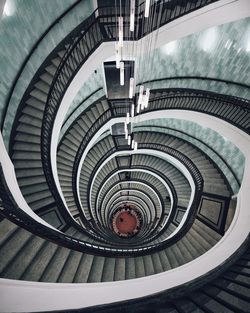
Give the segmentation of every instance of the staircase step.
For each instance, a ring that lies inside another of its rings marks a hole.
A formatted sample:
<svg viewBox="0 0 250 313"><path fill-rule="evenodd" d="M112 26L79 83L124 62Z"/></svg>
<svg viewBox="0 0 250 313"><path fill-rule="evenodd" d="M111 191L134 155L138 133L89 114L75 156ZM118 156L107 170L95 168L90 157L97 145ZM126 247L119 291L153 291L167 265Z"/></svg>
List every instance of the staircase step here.
<svg viewBox="0 0 250 313"><path fill-rule="evenodd" d="M46 103L47 101L47 94L38 89L34 88L30 93L31 96L42 102Z"/></svg>
<svg viewBox="0 0 250 313"><path fill-rule="evenodd" d="M20 142L27 143L36 144L40 145L41 140L39 136L33 136L35 135L20 133L20 132L15 136L15 140L16 142Z"/></svg>
<svg viewBox="0 0 250 313"><path fill-rule="evenodd" d="M14 233L14 235L9 237L11 238L7 241L5 241L3 247L1 248L0 269L0 276L1 276L3 272L8 266L11 261L17 256L18 252L22 250L22 249L28 241L31 238L32 234L22 229L18 229L18 231Z"/></svg>
<svg viewBox="0 0 250 313"><path fill-rule="evenodd" d="M48 267L49 263L53 256L58 246L49 242L45 241L43 245L40 248L36 255L33 259L31 263L22 276L21 279L26 280L35 281L39 281L45 269Z"/></svg>
<svg viewBox="0 0 250 313"><path fill-rule="evenodd" d="M105 258L100 256L95 256L92 264L90 272L88 277L88 281L89 283L94 282L101 282Z"/></svg>
<svg viewBox="0 0 250 313"><path fill-rule="evenodd" d="M38 152L42 151L40 150L41 148L39 144L26 143L22 142L16 142L14 145L13 150L18 152L20 151L27 152L27 154L34 152Z"/></svg>
<svg viewBox="0 0 250 313"><path fill-rule="evenodd" d="M26 268L32 263L33 259L34 258L44 242L45 241L41 238L35 236L31 236L26 245L22 247L22 248L16 255L13 261L8 264L8 266L2 274L1 277L11 279L20 279Z"/></svg>
<svg viewBox="0 0 250 313"><path fill-rule="evenodd" d="M114 258L105 258L103 269L102 278L102 282L110 282L114 280L114 276L115 268L116 259Z"/></svg>
<svg viewBox="0 0 250 313"><path fill-rule="evenodd" d="M151 255L154 268L155 273L159 273L163 271L163 269L160 258L158 253L155 253Z"/></svg>
<svg viewBox="0 0 250 313"><path fill-rule="evenodd" d="M132 257L128 257L130 258L126 258L126 273L125 278L128 279L132 279L136 278L135 263L135 259Z"/></svg>
<svg viewBox="0 0 250 313"><path fill-rule="evenodd" d="M154 268L153 261L151 255L147 255L143 257L145 271L145 275L148 276L148 275L152 275L156 272L154 272Z"/></svg>
<svg viewBox="0 0 250 313"><path fill-rule="evenodd" d="M123 258L116 258L115 268L114 279L115 281L124 280L125 280L125 259Z"/></svg>
<svg viewBox="0 0 250 313"><path fill-rule="evenodd" d="M50 86L53 80L53 76L47 72L43 73L40 77L40 79Z"/></svg>
<svg viewBox="0 0 250 313"><path fill-rule="evenodd" d="M53 282L57 281L57 280L66 261L69 255L70 251L69 249L61 247L59 247L56 251L45 270L42 276L39 281L49 282Z"/></svg>
<svg viewBox="0 0 250 313"><path fill-rule="evenodd" d="M76 274L75 274L73 282L76 283L85 283L88 281L88 277L90 272L94 256L92 255L86 254L84 255L83 255L79 264Z"/></svg>
<svg viewBox="0 0 250 313"><path fill-rule="evenodd" d="M135 266L136 278L143 277L145 276L145 270L144 266L143 257L135 257Z"/></svg>
<svg viewBox="0 0 250 313"><path fill-rule="evenodd" d="M18 231L18 227L13 223L11 223L8 219L4 218L0 223L0 248L4 243L5 241L11 238L14 234L14 233Z"/></svg>
<svg viewBox="0 0 250 313"><path fill-rule="evenodd" d="M22 111L23 114L30 116L39 120L42 120L43 118L43 111L41 111L41 108L35 108L35 107L30 105L26 105Z"/></svg>
<svg viewBox="0 0 250 313"><path fill-rule="evenodd" d="M65 263L63 268L57 281L63 283L72 283L76 272L80 262L82 255L82 253L75 251L71 251L67 260Z"/></svg>
<svg viewBox="0 0 250 313"><path fill-rule="evenodd" d="M38 81L35 85L36 88L40 90L44 93L47 94L49 93L50 86L51 85L46 83L42 80Z"/></svg>

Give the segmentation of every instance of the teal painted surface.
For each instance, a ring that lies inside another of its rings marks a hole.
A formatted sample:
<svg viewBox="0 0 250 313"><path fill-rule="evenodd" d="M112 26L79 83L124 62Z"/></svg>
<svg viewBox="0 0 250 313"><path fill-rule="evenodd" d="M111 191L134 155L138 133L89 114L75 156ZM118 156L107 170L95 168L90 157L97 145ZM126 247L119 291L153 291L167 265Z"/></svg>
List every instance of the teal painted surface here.
<svg viewBox="0 0 250 313"><path fill-rule="evenodd" d="M238 21L211 28L201 32L180 39L155 50L149 57L138 60L137 84L145 81L168 77L189 76L207 77L232 81L250 86L250 18L246 18ZM208 90L224 94L234 95L244 98L250 99L250 90L242 87L229 85L218 82L210 81L186 80L183 81L177 80L171 81L164 81L153 84L149 84L151 88L176 88L176 87Z"/></svg>
<svg viewBox="0 0 250 313"><path fill-rule="evenodd" d="M74 108L77 107L78 104L82 102L82 103L68 119L65 119L65 122L66 121L61 130L59 140L60 141L63 136L74 120L79 116L80 116L85 109L96 101L104 96L105 94L104 90L102 89L93 94L93 95L86 100L84 102L84 99L89 95L88 93L86 97L85 94L86 91L83 87L74 100ZM72 110L69 111L72 112ZM81 94L82 92L82 96Z"/></svg>
<svg viewBox="0 0 250 313"><path fill-rule="evenodd" d="M105 95L103 79L102 67L99 68L95 70L95 71L83 85L73 100L69 108L64 120L65 124L62 128L60 135L60 140L62 137L67 129L76 118L90 105ZM103 88L102 89L96 92L95 91L99 89L99 88ZM91 96L90 96L94 91L95 93ZM73 110L75 112L72 114ZM86 100L84 99L89 98Z"/></svg>
<svg viewBox="0 0 250 313"><path fill-rule="evenodd" d="M240 182L242 181L244 170L245 162L245 158L243 154L233 143L229 141L218 133L208 128L205 128L195 123L183 120L171 119L160 119L158 120L151 120L144 122L137 123L136 126L143 126L139 129L144 130L160 131L160 132L172 135L171 134L190 142L199 148L205 153L219 166L226 177L232 188L234 193L237 193L239 189L237 182L233 176L231 171L218 155L222 157L228 164L237 177ZM170 130L164 129L165 126L174 130ZM209 147L213 148L216 152L216 154L212 151ZM154 126L162 127L160 130ZM199 140L207 144L205 145L197 140ZM190 135L198 139L192 138L188 135ZM180 133L179 131L185 132L185 134Z"/></svg>
<svg viewBox="0 0 250 313"><path fill-rule="evenodd" d="M65 119L65 121L68 117L82 101L86 98L96 90L100 88L104 88L104 84L103 71L102 67L98 67L95 71L88 79L83 85L73 100L66 115ZM104 95L104 89L103 91L102 95L103 93Z"/></svg>
<svg viewBox="0 0 250 313"><path fill-rule="evenodd" d="M13 3L14 13L12 16L7 16L2 19L0 23L0 59L1 73L0 96L0 114L1 116L9 90L22 63L34 44L59 15L60 15L71 5L76 1L74 0L27 0L23 1L13 0L7 0ZM24 70L20 78L12 96L4 128L3 136L6 144L8 141L10 129L18 106L23 95L31 80L39 67L48 55L68 33L93 12L93 4L91 0L86 0L79 3L71 12L64 17L62 21L55 26L43 40L32 56Z"/></svg>

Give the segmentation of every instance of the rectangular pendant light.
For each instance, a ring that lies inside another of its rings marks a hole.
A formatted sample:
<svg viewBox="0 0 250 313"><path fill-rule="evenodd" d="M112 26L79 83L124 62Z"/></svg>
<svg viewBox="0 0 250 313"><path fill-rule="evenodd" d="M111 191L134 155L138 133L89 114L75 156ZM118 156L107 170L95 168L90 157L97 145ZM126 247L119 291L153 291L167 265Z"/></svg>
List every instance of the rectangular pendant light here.
<svg viewBox="0 0 250 313"><path fill-rule="evenodd" d="M129 91L129 98L132 99L133 97L133 95L134 91L133 93L134 89L134 78L132 77L130 78Z"/></svg>
<svg viewBox="0 0 250 313"><path fill-rule="evenodd" d="M141 113L140 112L140 104L138 100L137 109L137 114Z"/></svg>
<svg viewBox="0 0 250 313"><path fill-rule="evenodd" d="M130 122L130 120L129 111L126 115L126 124L129 124Z"/></svg>
<svg viewBox="0 0 250 313"><path fill-rule="evenodd" d="M125 119L124 126L125 137L126 141L128 138L128 129L127 124Z"/></svg>
<svg viewBox="0 0 250 313"><path fill-rule="evenodd" d="M128 133L128 130L126 121L125 119L124 126L124 132L127 133Z"/></svg>
<svg viewBox="0 0 250 313"><path fill-rule="evenodd" d="M134 145L134 151L136 151L138 147L138 144L135 140Z"/></svg>
<svg viewBox="0 0 250 313"><path fill-rule="evenodd" d="M148 106L150 93L150 89L148 88L146 88L146 93L144 97L145 97L145 102L144 105L146 109Z"/></svg>
<svg viewBox="0 0 250 313"><path fill-rule="evenodd" d="M142 95L141 106L141 110L144 110L145 106L145 95Z"/></svg>
<svg viewBox="0 0 250 313"><path fill-rule="evenodd" d="M143 95L144 87L142 84L139 89L139 94L137 108L137 113L141 112L140 111L143 99Z"/></svg>
<svg viewBox="0 0 250 313"><path fill-rule="evenodd" d="M115 45L115 52L116 64L116 68L118 69L120 68L121 54L121 47L120 47L118 42L116 42Z"/></svg>
<svg viewBox="0 0 250 313"><path fill-rule="evenodd" d="M122 61L120 61L120 85L123 86L124 84L124 62Z"/></svg>
<svg viewBox="0 0 250 313"><path fill-rule="evenodd" d="M144 17L147 18L149 17L150 1L151 0L146 0L145 5L145 10Z"/></svg>
<svg viewBox="0 0 250 313"><path fill-rule="evenodd" d="M131 106L131 116L133 119L135 111L135 106L133 103Z"/></svg>
<svg viewBox="0 0 250 313"><path fill-rule="evenodd" d="M123 47L123 17L121 16L119 17L118 18L118 36L119 40L118 42L120 47Z"/></svg>
<svg viewBox="0 0 250 313"><path fill-rule="evenodd" d="M135 143L134 138L132 141L131 148L134 149L134 145Z"/></svg>
<svg viewBox="0 0 250 313"><path fill-rule="evenodd" d="M130 0L130 31L132 32L134 31L135 21L135 0Z"/></svg>
<svg viewBox="0 0 250 313"><path fill-rule="evenodd" d="M132 136L128 135L128 145L132 144L131 143L131 137Z"/></svg>
<svg viewBox="0 0 250 313"><path fill-rule="evenodd" d="M144 87L142 84L139 89L139 90L138 104L142 105L141 104L143 99L143 95Z"/></svg>

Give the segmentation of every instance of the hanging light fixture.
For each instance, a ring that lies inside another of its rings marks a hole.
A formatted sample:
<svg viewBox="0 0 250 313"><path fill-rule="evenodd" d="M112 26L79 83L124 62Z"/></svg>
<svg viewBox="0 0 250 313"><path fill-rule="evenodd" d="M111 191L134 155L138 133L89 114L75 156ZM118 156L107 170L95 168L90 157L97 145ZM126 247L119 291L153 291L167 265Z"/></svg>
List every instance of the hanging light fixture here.
<svg viewBox="0 0 250 313"><path fill-rule="evenodd" d="M129 98L132 99L133 98L134 90L134 78L132 77L130 78L129 91Z"/></svg>
<svg viewBox="0 0 250 313"><path fill-rule="evenodd" d="M146 95L144 94L142 95L141 106L141 110L144 110L146 102Z"/></svg>
<svg viewBox="0 0 250 313"><path fill-rule="evenodd" d="M132 144L131 143L131 135L128 135L128 145Z"/></svg>
<svg viewBox="0 0 250 313"><path fill-rule="evenodd" d="M147 18L149 17L150 1L151 0L146 0L145 4L145 8L144 17Z"/></svg>
<svg viewBox="0 0 250 313"><path fill-rule="evenodd" d="M140 112L140 104L138 100L137 109L137 114L141 113Z"/></svg>
<svg viewBox="0 0 250 313"><path fill-rule="evenodd" d="M128 137L128 130L126 130L125 133L125 138L127 141Z"/></svg>
<svg viewBox="0 0 250 313"><path fill-rule="evenodd" d="M145 97L146 95L145 108L147 108L148 107L150 94L150 89L148 88L146 88L146 92Z"/></svg>
<svg viewBox="0 0 250 313"><path fill-rule="evenodd" d="M144 88L144 87L142 84L139 89L139 94L138 103L141 104L143 96Z"/></svg>
<svg viewBox="0 0 250 313"><path fill-rule="evenodd" d="M120 61L120 85L123 86L124 84L124 62L122 61Z"/></svg>
<svg viewBox="0 0 250 313"><path fill-rule="evenodd" d="M125 120L124 125L124 132L125 134L128 133L128 125Z"/></svg>
<svg viewBox="0 0 250 313"><path fill-rule="evenodd" d="M150 89L148 88L146 88L146 92L144 96L143 94L142 106L142 110L143 109L148 107L150 92Z"/></svg>
<svg viewBox="0 0 250 313"><path fill-rule="evenodd" d="M126 117L126 124L129 124L130 122L130 117L129 112L127 112Z"/></svg>
<svg viewBox="0 0 250 313"><path fill-rule="evenodd" d="M138 142L135 141L134 144L134 151L137 151L138 146Z"/></svg>
<svg viewBox="0 0 250 313"><path fill-rule="evenodd" d="M134 103L132 103L131 108L131 116L133 119L135 111L135 107Z"/></svg>
<svg viewBox="0 0 250 313"><path fill-rule="evenodd" d="M132 141L131 148L134 149L135 142L134 139Z"/></svg>
<svg viewBox="0 0 250 313"><path fill-rule="evenodd" d="M120 16L118 18L118 36L119 40L118 42L120 47L123 47L123 18L124 17Z"/></svg>
<svg viewBox="0 0 250 313"><path fill-rule="evenodd" d="M121 54L121 50L122 48L120 47L118 42L116 42L115 45L115 52L116 64L116 68L118 69L120 68Z"/></svg>
<svg viewBox="0 0 250 313"><path fill-rule="evenodd" d="M142 84L139 89L139 94L137 108L137 113L141 112L140 111L141 105L142 105L143 95L144 87Z"/></svg>
<svg viewBox="0 0 250 313"><path fill-rule="evenodd" d="M135 21L135 0L130 0L130 31L132 32L134 31Z"/></svg>

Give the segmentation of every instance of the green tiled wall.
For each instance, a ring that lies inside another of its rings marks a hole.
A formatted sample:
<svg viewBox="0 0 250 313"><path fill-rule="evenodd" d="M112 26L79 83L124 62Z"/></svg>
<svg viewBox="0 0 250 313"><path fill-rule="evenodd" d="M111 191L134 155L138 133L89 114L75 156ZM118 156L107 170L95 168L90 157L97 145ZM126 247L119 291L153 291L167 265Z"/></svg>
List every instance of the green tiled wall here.
<svg viewBox="0 0 250 313"><path fill-rule="evenodd" d="M69 118L68 118L68 114L67 117L68 119L65 119L66 122L64 124L61 130L59 140L61 140L61 139L68 128L71 124L86 108L99 99L105 95L105 93L103 89L100 90L95 93L85 101L81 99L85 99L87 96L84 95L85 91L84 87L80 90L82 91L82 95L78 94L74 100L73 105L74 109L81 101L82 103ZM88 94L87 95L91 94L91 92ZM72 112L72 110L69 111Z"/></svg>
<svg viewBox="0 0 250 313"><path fill-rule="evenodd" d="M147 81L161 78L190 76L193 77L206 77L220 79L250 85L250 18L246 18L241 20L219 26L182 38L169 45L167 45L155 50L149 57L144 57L138 60L137 84ZM203 81L192 79L194 80L168 80L150 84L150 88L174 88L178 87L185 88L203 89L225 94L233 95L250 99L250 89L234 85L211 81ZM171 52L171 45L174 47Z"/></svg>
<svg viewBox="0 0 250 313"><path fill-rule="evenodd" d="M21 1L15 0L7 0L12 2L15 9L13 16L4 16L0 22L0 62L1 72L0 97L0 116L6 102L7 96L17 73L22 63L34 44L59 15L61 15L69 6L75 2L74 0L25 0ZM84 0L79 3L70 13L66 15L62 21L55 26L43 40L37 48L31 58L23 72L14 91L10 103L3 134L5 143L7 143L11 126L19 103L30 81L43 61L47 56L64 37L82 21L93 12L93 4L91 0Z"/></svg>
<svg viewBox="0 0 250 313"><path fill-rule="evenodd" d="M104 87L103 80L103 78L102 67L97 68L95 71L83 85L75 97L72 102L65 118L66 120L68 117L71 113L79 104L82 101L96 90Z"/></svg>

